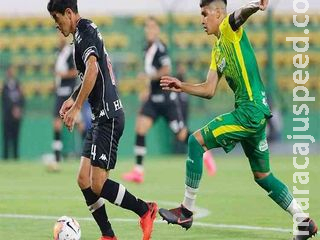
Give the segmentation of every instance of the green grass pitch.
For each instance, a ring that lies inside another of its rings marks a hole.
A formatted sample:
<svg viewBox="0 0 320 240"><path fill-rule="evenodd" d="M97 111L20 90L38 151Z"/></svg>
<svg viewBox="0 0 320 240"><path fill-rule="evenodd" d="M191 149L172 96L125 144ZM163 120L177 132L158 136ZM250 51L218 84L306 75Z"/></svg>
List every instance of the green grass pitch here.
<svg viewBox="0 0 320 240"><path fill-rule="evenodd" d="M202 217L195 220L191 229L186 231L179 227L166 224L158 217L154 227L153 240L175 240L179 239L194 240L200 239L209 240L270 240L291 239L292 223L290 216L269 199L266 193L256 185L252 178L247 160L243 157L231 154L216 156L218 171L214 177L209 177L204 173L197 200L197 206L203 209L199 212ZM78 161L70 161L63 163L61 173L47 173L43 163L24 161L20 162L0 162L0 240L20 239L25 240L43 240L52 239L52 228L56 219L60 216L65 215L74 217L80 222L82 233L82 240L98 239L99 231L86 207L76 183L76 177L78 166ZM129 191L144 199L158 201L160 207L175 207L182 201L184 190L184 177L185 165L184 156L165 156L156 158L146 157L146 180L142 185L123 183ZM276 176L285 182L292 191L294 185L301 189L309 190L309 195L294 196L310 198L310 207L308 211L312 217L320 223L320 193L318 184L320 183L320 156L309 156L310 164L305 171L309 172L310 181L307 185L295 184L293 180L293 174L297 171L293 166L293 155L272 156L271 165ZM106 202L106 208L117 237L121 240L132 240L141 239L141 232L138 225L138 219L136 215ZM119 158L116 168L111 175L112 179L122 182L120 176L132 166L132 160Z"/></svg>

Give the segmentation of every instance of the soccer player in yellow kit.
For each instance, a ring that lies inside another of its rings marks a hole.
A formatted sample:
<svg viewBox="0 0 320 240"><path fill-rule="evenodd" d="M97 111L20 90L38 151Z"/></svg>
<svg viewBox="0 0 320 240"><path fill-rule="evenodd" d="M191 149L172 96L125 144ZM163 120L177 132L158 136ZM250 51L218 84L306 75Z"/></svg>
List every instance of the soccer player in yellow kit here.
<svg viewBox="0 0 320 240"><path fill-rule="evenodd" d="M268 192L268 196L277 204L292 215L298 223L298 230L294 236L294 240L302 240L309 239L317 233L316 223L305 214L286 186L271 173L269 162L269 151L265 133L266 121L272 115L266 100L265 91L260 75L254 52L242 25L250 16L259 10L265 10L268 4L268 0L255 0L228 15L226 11L227 0L201 0L200 3L203 26L208 35L214 34L217 38L212 50L211 65L205 82L198 84L186 83L169 76L162 77L161 82L162 89L177 92L185 92L189 94L209 99L213 97L220 78L224 75L227 82L234 93L235 99L235 110L217 117L189 137L188 146L188 157L186 163L185 197L180 207L168 210L163 208L159 210L160 215L169 223L177 224L187 229L192 225L195 202L202 174L202 158L203 152L213 148L221 147L227 152L231 151L239 141L249 161L255 182Z"/></svg>

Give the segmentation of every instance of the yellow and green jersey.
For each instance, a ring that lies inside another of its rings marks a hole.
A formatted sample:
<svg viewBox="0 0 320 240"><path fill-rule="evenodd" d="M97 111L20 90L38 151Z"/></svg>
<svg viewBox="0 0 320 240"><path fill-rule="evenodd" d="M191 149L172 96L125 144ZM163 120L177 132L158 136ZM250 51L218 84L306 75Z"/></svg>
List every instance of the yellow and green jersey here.
<svg viewBox="0 0 320 240"><path fill-rule="evenodd" d="M234 31L230 25L229 20L230 14L223 21L220 26L220 37L214 44L212 51L212 53L210 69L218 72L218 76L220 77L224 75L228 84L235 94L236 107L245 104L253 104L263 111L267 117L272 116L268 105L266 101L265 91L263 83L261 79L254 51L242 26L238 30Z"/></svg>

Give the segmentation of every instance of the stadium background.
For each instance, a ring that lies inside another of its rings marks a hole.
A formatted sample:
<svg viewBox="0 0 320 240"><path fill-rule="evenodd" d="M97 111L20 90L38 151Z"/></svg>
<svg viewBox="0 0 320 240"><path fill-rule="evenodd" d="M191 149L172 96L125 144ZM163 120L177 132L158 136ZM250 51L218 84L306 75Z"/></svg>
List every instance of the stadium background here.
<svg viewBox="0 0 320 240"><path fill-rule="evenodd" d="M53 68L56 57L57 35L52 22L46 10L46 0L14 0L0 2L0 87L3 82L6 67L11 64L17 67L19 77L26 95L26 108L22 128L20 161L0 161L0 240L16 239L31 240L52 239L52 227L59 216L66 215L74 217L80 222L83 240L90 240L99 238L99 231L83 201L83 197L76 184L76 177L79 159L74 152L80 149L79 135L64 132L65 151L72 156L61 164L61 171L57 173L48 172L40 160L43 154L51 153L53 96L52 89L54 83ZM78 0L81 14L94 19L104 36L115 67L127 118L125 133L121 142L119 159L116 170L112 172L112 179L121 182L121 174L131 168L133 163L134 122L139 104L137 93L140 87L135 80L136 73L142 71L143 23L144 16L155 14L162 24L163 38L168 43L175 68L178 61L187 65L187 80L196 82L204 79L208 68L212 38L208 38L201 28L198 0ZM292 142L286 140L286 134L293 134L292 91L295 85L292 76L295 69L292 60L295 54L290 43L284 40L289 36L305 36L302 30L292 25L292 0L271 0L272 12L254 15L246 25L260 64L261 74L273 99L273 111L279 120L281 133L280 141L271 145L271 157L273 172L288 185L289 189L309 190L307 194L295 194L296 197L310 198L308 212L319 224L320 214L319 206L320 136L319 73L320 29L319 0L308 0L310 21L308 25L310 41L308 70L311 78L306 84L316 101L306 103L309 107L310 129L303 134L315 136L317 142L310 145L308 169L298 170L292 165ZM213 178L204 173L197 201L198 211L192 229L185 231L175 226L169 226L157 217L152 240L197 239L214 240L277 240L292 239L292 222L289 215L279 209L253 181L249 164L238 148L227 155L219 151L213 151L218 170ZM124 183L129 190L144 199L157 201L160 207L176 207L183 197L185 155L171 155L173 138L166 128L164 122L159 122L148 136L147 142L149 149L145 169L145 182L141 185ZM216 97L210 101L191 97L190 117L189 121L191 129L197 128L218 114L233 109L233 95L222 81ZM136 215L106 203L108 214L119 239L141 239L141 232L138 228ZM305 185L294 182L293 175L296 171L307 172L311 180ZM229 0L229 12L251 0ZM0 153L2 145L0 137Z"/></svg>
<svg viewBox="0 0 320 240"><path fill-rule="evenodd" d="M91 1L79 0L79 9L83 17L92 18L104 36L106 45L112 59L126 113L126 129L120 145L120 156L131 156L134 139L134 130L135 118L140 104L136 93L143 87L136 80L137 74L143 70L142 53L144 36L143 31L144 18L152 13L162 24L162 38L168 44L173 63L173 75L179 62L187 67L186 81L198 82L205 79L210 59L210 54L213 38L206 36L200 24L198 1L176 1L170 0L155 1L137 0L134 5L130 0L115 1ZM0 79L2 84L6 68L10 64L15 66L26 97L26 106L21 135L21 158L31 160L38 159L44 154L51 152L52 132L53 89L54 81L53 67L56 59L57 37L53 22L46 11L46 1L34 0L28 1L17 0L0 4ZM280 142L285 145L287 135L293 134L292 91L295 86L292 75L295 70L292 60L295 53L291 42L286 42L286 37L295 36L305 36L302 29L295 27L292 22L293 9L291 1L271 1L271 7L268 13L254 15L246 25L246 29L254 47L263 79L266 85L278 125L281 131ZM309 26L310 47L307 53L310 59L308 67L310 78L306 85L316 101L307 103L310 109L310 127L307 133L320 140L320 103L319 58L320 44L320 16L317 12L320 8L320 3L315 0L309 0L310 7L307 13L310 17ZM219 85L218 93L213 100L207 101L190 96L190 113L189 124L191 129L196 129L218 114L232 110L233 96L223 80ZM159 121L149 134L147 140L150 156L173 152L171 143L175 140L163 121ZM77 153L81 145L77 131L70 135L64 130L65 153ZM229 1L229 11L242 5L245 1ZM299 20L304 22L304 15L300 15ZM2 147L0 138L0 153Z"/></svg>

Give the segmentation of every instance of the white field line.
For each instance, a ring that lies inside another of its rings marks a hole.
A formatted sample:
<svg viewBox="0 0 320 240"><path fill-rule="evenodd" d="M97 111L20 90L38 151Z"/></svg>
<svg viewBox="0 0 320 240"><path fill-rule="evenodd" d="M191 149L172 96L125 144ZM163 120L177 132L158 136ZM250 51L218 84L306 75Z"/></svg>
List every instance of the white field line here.
<svg viewBox="0 0 320 240"><path fill-rule="evenodd" d="M266 231L277 232L292 232L292 229L277 228L269 227L250 226L244 225L237 225L219 224L215 224L199 222L195 222L194 221L193 226L205 227L214 228L220 228L235 230L235 229L242 230ZM53 220L53 221L59 218L59 216L52 216L34 215L12 214L0 214L0 218L22 219L43 220ZM136 223L139 219L118 218L114 218L109 220L112 222L132 222ZM89 217L74 217L79 221L94 221L93 218ZM156 223L166 223L166 222L158 220L157 219Z"/></svg>

